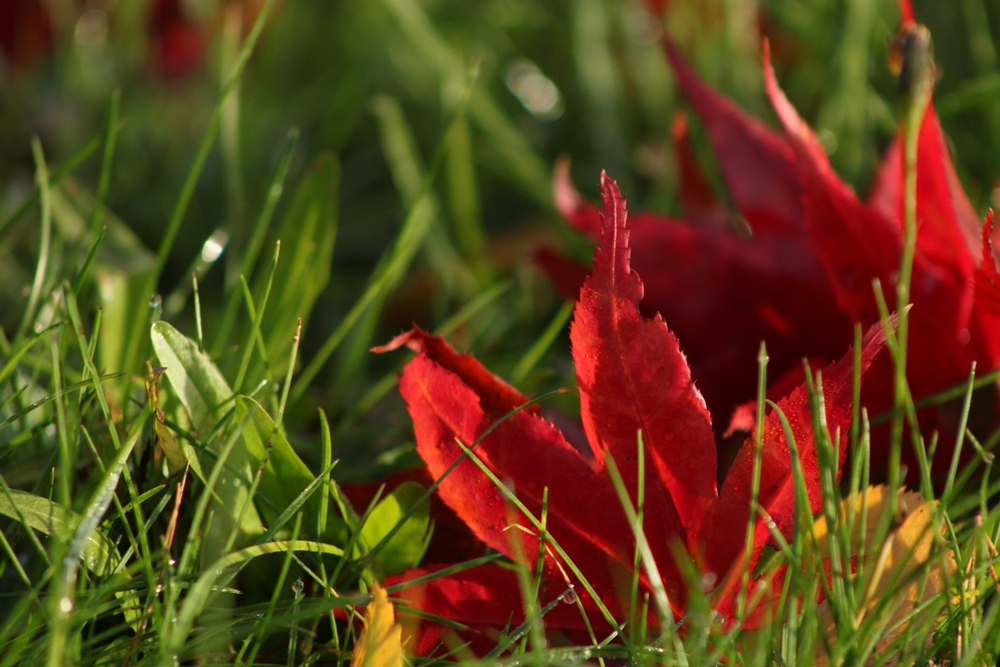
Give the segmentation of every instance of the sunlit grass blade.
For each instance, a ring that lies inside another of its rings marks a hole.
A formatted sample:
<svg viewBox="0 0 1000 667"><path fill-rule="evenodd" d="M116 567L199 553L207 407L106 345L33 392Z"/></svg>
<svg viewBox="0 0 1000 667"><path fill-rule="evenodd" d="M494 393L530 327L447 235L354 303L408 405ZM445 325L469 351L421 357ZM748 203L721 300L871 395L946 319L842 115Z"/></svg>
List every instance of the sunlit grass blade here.
<svg viewBox="0 0 1000 667"><path fill-rule="evenodd" d="M430 226L432 218L429 214L431 188L444 156L444 146L458 119L462 117L475 81L474 71L466 84L465 90L445 131L445 137L439 146L429 168L421 181L421 186L392 248L380 263L380 267L372 277L365 291L334 331L330 335L301 374L292 389L291 398L293 402L300 398L332 354L370 306L394 288L403 277L417 251L421 246Z"/></svg>
<svg viewBox="0 0 1000 667"><path fill-rule="evenodd" d="M19 341L27 331L33 328L37 309L42 295L42 289L47 275L52 239L52 209L48 170L40 140L36 137L32 142L32 150L35 161L36 171L36 182L40 193L41 205L41 227L39 257L24 314L14 341Z"/></svg>
<svg viewBox="0 0 1000 667"><path fill-rule="evenodd" d="M155 290L186 214L209 154L219 130L226 101L236 88L246 64L262 32L275 0L266 0L245 41L239 57L225 80L220 97L178 198L166 228L163 232L154 265L141 290L141 295L152 294ZM131 328L124 357L124 369L133 369L145 338L142 333L145 323L141 318L135 318L135 322Z"/></svg>
<svg viewBox="0 0 1000 667"><path fill-rule="evenodd" d="M218 356L227 342L238 311L239 303L239 291L235 289L239 275L250 276L262 249L278 203L281 199L299 135L298 128L293 128L289 132L272 179L261 211L242 257L227 264L227 273L226 282L229 292L225 310L221 318L212 351L213 356Z"/></svg>
<svg viewBox="0 0 1000 667"><path fill-rule="evenodd" d="M111 503L118 481L132 451L139 438L138 432L128 440L118 451L114 460L102 477L92 498L87 506L82 519L63 559L55 594L52 598L53 614L54 619L50 637L47 664L51 667L62 667L68 659L65 653L67 646L67 637L74 604L75 587L77 581L79 557Z"/></svg>

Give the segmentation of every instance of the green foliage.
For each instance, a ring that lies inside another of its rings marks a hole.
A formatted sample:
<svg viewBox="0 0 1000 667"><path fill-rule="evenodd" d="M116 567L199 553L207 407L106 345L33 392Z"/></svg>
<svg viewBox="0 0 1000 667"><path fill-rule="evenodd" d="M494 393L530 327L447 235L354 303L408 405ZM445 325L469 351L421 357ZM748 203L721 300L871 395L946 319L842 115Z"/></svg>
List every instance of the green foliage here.
<svg viewBox="0 0 1000 667"><path fill-rule="evenodd" d="M584 258L591 249L557 222L552 210L550 166L564 152L590 195L601 167L618 172L635 208L677 212L677 168L670 157L669 126L680 105L652 22L641 3L418 0L181 4L208 45L191 72L170 81L157 74L154 3L49 3L54 43L33 68L17 69L6 49L0 57L3 121L0 125L0 665L347 664L370 583L419 565L436 531L426 488L410 481L390 488L367 507L351 506L352 487L416 465L412 431L393 386L401 359L367 353L412 323L444 333L523 390L538 395L574 384L565 331L570 313L526 258L539 243L561 242ZM957 563L944 588L900 620L893 611L908 594L901 582L873 601L875 567L850 571L881 545L852 539L869 518L841 501L868 488L867 426L891 415L857 415L846 486L824 485L824 511L840 566L830 581L819 575L806 516L794 543L779 544L772 561L790 566L773 582L783 599L781 622L756 635L714 623L701 582L693 582L685 630L657 636L637 618L618 635L555 646L520 640L545 623L545 607L498 639L500 664L554 664L613 658L640 664L812 664L820 650L838 665L886 661L994 664L1000 654L1000 590L994 582L1000 519L992 451L1000 434L978 423L980 393L996 376L973 377L934 399L955 413L967 456L955 458L935 509ZM836 169L863 192L896 125L894 83L882 65L898 18L892 0L676 1L666 25L710 82L753 110L764 110L758 64L762 24L788 95L819 130ZM989 205L1000 166L1000 79L996 73L1000 15L989 1L917 4L936 40L938 107L964 187L979 210ZM513 67L528 63L553 86L560 106L540 113L512 83ZM141 381L152 366L166 368L152 413ZM545 405L572 414L578 407L572 391L548 395ZM694 127L695 148L708 171L713 167L700 128ZM826 586L827 608L798 604ZM427 576L443 576L497 558L487 556ZM932 575L926 562L906 576L920 584ZM834 634L825 633L826 612L837 621ZM640 505L632 529L643 529Z"/></svg>

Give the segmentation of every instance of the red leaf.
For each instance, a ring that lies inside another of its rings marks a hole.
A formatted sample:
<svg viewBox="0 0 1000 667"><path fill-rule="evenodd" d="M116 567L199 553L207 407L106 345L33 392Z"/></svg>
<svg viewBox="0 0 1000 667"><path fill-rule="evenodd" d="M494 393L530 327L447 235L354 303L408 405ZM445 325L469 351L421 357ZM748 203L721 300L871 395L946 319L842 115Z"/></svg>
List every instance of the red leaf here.
<svg viewBox="0 0 1000 667"><path fill-rule="evenodd" d="M765 78L768 94L798 158L798 172L804 187L807 206L805 213L812 239L832 279L841 307L857 321L873 322L878 319L878 310L871 286L873 278L879 278L885 290L891 286L891 275L897 266L900 250L899 229L892 221L861 205L854 193L834 172L819 141L778 87L765 45Z"/></svg>
<svg viewBox="0 0 1000 667"><path fill-rule="evenodd" d="M544 490L549 489L547 529L616 617L626 611L635 542L604 467L608 454L616 461L631 499L638 498L637 433L642 430L648 455L644 501L646 535L675 613L683 615L687 591L677 565L674 546L685 545L701 567L705 562L728 583L716 596L718 611L731 613L733 583L743 571L740 543L747 517L748 495L746 448L729 479L724 496L718 500L715 487L716 454L710 418L675 338L659 315L648 321L638 312L644 285L631 266L630 226L624 201L614 181L602 175L604 202L600 248L595 252L594 270L583 286L571 331L584 427L596 460L592 462L568 444L561 432L539 416L520 411L499 422L497 416L525 399L470 357L456 353L443 340L417 330L397 338L388 348L406 344L419 353L406 367L399 385L413 419L418 449L432 476L441 477L462 454L457 442L476 443L475 454L490 471L512 489L531 514L540 515ZM495 485L472 461L464 460L440 482L440 495L486 544L530 566L539 543L531 523L509 506ZM417 606L465 623L505 624L517 600L509 576L493 572L465 586L448 577L430 586ZM788 530L794 514L788 447L775 414L768 417L761 501L782 530ZM819 496L818 467L805 388L800 386L781 402L798 443L814 503ZM845 433L851 413L851 354L825 373L826 422L834 433ZM546 553L542 588L551 596L570 580L550 551ZM867 367L882 342L877 331L866 338L863 366ZM758 524L749 568L755 563L768 536ZM510 543L514 523L525 549L520 556ZM487 609L467 613L468 596L475 596ZM578 627L554 622L550 627L574 629ZM643 590L650 591L645 576L639 575ZM431 650L423 638L419 650Z"/></svg>
<svg viewBox="0 0 1000 667"><path fill-rule="evenodd" d="M563 157L556 162L553 178L553 198L556 209L579 231L588 235L594 242L599 242L601 237L601 215L599 211L591 206L582 198L574 186L569 173L570 163L568 158Z"/></svg>
<svg viewBox="0 0 1000 667"><path fill-rule="evenodd" d="M724 98L701 81L681 56L677 47L669 39L666 43L667 53L680 87L705 125L733 201L756 234L775 233L785 235L804 233L800 195L794 154L782 136L748 115L732 102Z"/></svg>
<svg viewBox="0 0 1000 667"><path fill-rule="evenodd" d="M901 24L904 25L915 22L915 17L910 0L899 0L899 6L901 17Z"/></svg>
<svg viewBox="0 0 1000 667"><path fill-rule="evenodd" d="M416 655L431 656L449 651L446 641L448 633L454 633L460 643L471 642L470 649L477 655L483 656L501 642L500 628L515 628L525 620L524 607L516 574L512 569L493 565L485 565L402 589L392 597L403 601L397 607L398 618L404 629L404 641L408 640L407 651ZM590 643L586 624L576 605L559 603L542 618L546 627L566 634L577 643ZM418 568L387 579L384 586L392 586L431 574L441 568ZM540 609L566 591L566 585L546 586L543 581L538 600ZM451 630L422 616L408 613L409 609L458 621L470 629L466 630ZM590 622L600 633L610 631L609 627L590 605L586 605Z"/></svg>
<svg viewBox="0 0 1000 667"><path fill-rule="evenodd" d="M745 533L749 515L756 440L751 436L747 440L729 471L718 501L707 518L704 534L707 561L716 573L726 573L743 556ZM758 502L786 538L791 538L795 511L795 498L789 445L783 426L777 413L772 411L766 416L762 446L762 462ZM813 419L806 386L801 385L777 404L789 422L801 462L810 501L810 515L819 509L821 498L819 467L812 427ZM840 361L828 367L821 375L827 429L838 444L839 455L838 472L847 454L847 436L852 413L853 373L853 353L849 351ZM872 327L863 339L860 371L864 373L884 344L884 334L880 324ZM754 559L746 566L752 569L763 546L771 540L770 530L763 520L757 520L754 536Z"/></svg>
<svg viewBox="0 0 1000 667"><path fill-rule="evenodd" d="M723 228L729 226L729 216L725 207L718 201L713 190L701 172L691 143L687 115L683 112L676 112L672 126L671 133L677 154L679 171L679 197L685 213L693 222Z"/></svg>
<svg viewBox="0 0 1000 667"><path fill-rule="evenodd" d="M541 516L544 488L549 488L548 530L582 571L600 596L612 605L618 599L616 582L629 581L634 554L634 539L607 474L598 471L546 420L522 410L498 425L473 451L499 479L511 485L516 495L536 518ZM433 477L439 478L463 454L455 439L470 447L496 420L497 413L483 410L489 396L509 387L470 357L458 354L441 339L417 330L404 335L406 343L421 351L406 367L399 386L414 423L417 448ZM507 531L512 519L504 497L471 460L465 460L443 480L438 490L445 501L487 545L513 558L514 554ZM516 521L527 529L519 534L532 565L539 546L535 529L525 516L516 516ZM549 554L546 571L549 578L560 578L560 568Z"/></svg>
<svg viewBox="0 0 1000 667"><path fill-rule="evenodd" d="M584 284L570 333L581 396L581 416L596 459L601 463L606 450L613 456L629 488L637 488L637 431L642 430L647 451L660 484L647 484L646 512L658 531L670 536L688 535L690 549L704 514L716 496L716 454L711 422L705 403L692 381L689 370L676 339L658 314L650 321L643 318L638 310L643 293L642 282L630 266L629 232L625 203L614 181L603 174L601 181L605 210L600 248L596 251L593 274ZM670 544L664 540L664 555L669 554Z"/></svg>
<svg viewBox="0 0 1000 667"><path fill-rule="evenodd" d="M396 337L386 345L373 348L373 352L382 353L394 350L404 345L416 352L425 352L439 364L461 377L462 381L472 388L478 396L483 408L492 416L499 417L528 402L528 398L504 381L487 371L474 357L456 352L445 340L416 328ZM528 406L526 410L537 413L537 406Z"/></svg>
<svg viewBox="0 0 1000 667"><path fill-rule="evenodd" d="M539 266L547 275L561 297L568 300L576 300L584 281L589 274L589 268L583 264L563 254L549 246L543 245L536 250L532 258L535 264Z"/></svg>
<svg viewBox="0 0 1000 667"><path fill-rule="evenodd" d="M639 309L647 317L660 313L670 325L690 363L692 375L717 424L728 423L735 407L755 397L757 378L756 354L762 339L768 343L773 378L795 369L803 357L832 360L840 356L851 342L850 320L838 309L829 280L807 234L789 236L773 233L743 237L727 227L696 225L646 213L631 218L632 266L643 278L645 294ZM562 167L555 171L556 190L574 193L561 199L564 203L573 200L573 207L563 209L572 225L589 229L601 213L582 201Z"/></svg>
<svg viewBox="0 0 1000 667"><path fill-rule="evenodd" d="M996 368L997 356L991 349L997 323L985 322L981 313L972 313L973 283L970 267L963 199L956 200L950 167L933 113L926 115L920 138L919 157L927 162L918 168L918 230L911 285L911 304L907 367L909 389L917 400L964 379L974 359L979 358L981 371ZM901 256L902 202L898 149L883 168L870 206L859 202L851 189L836 176L810 128L802 121L779 88L765 51L765 77L768 93L796 153L804 189L804 200L810 233L835 286L841 307L855 320L869 325L880 317L871 282L878 277L890 309L894 309L894 278ZM888 359L881 360L870 373L862 400L873 415L893 406L893 369ZM887 433L873 434L872 464L877 470L888 457ZM940 461L950 461L947 430L937 451ZM919 415L922 423L929 426L935 416L932 410ZM915 463L909 450L904 452L904 463ZM917 466L908 466L915 475Z"/></svg>
<svg viewBox="0 0 1000 667"><path fill-rule="evenodd" d="M991 242L994 223L994 212L989 210L981 232L981 260L975 276L976 306L995 314L1000 315L1000 273L997 269Z"/></svg>

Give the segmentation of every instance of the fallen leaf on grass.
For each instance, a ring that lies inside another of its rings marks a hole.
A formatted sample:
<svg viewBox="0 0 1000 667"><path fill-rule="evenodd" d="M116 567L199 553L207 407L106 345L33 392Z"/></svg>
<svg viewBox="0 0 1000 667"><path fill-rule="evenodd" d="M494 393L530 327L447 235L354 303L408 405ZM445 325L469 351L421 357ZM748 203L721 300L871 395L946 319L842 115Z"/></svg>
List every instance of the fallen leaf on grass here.
<svg viewBox="0 0 1000 667"><path fill-rule="evenodd" d="M588 613L602 605L618 620L629 615L627 585L633 574L635 540L605 465L612 458L633 503L644 486L643 508L651 554L663 579L674 617L685 616L688 590L677 557L686 549L706 578L719 583L712 594L712 607L728 622L733 618L743 572L752 569L776 530L791 537L796 511L790 437L795 439L808 493L810 515L820 508L820 475L808 389L801 382L777 403L784 417L772 410L765 417L758 501L770 520L754 518L749 563L743 544L747 532L756 441L746 440L720 491L716 484L716 446L710 415L673 333L659 314L648 320L640 312L644 283L631 264L631 222L617 184L604 174L601 185L605 204L594 270L581 289L570 335L581 399L581 415L591 452L581 453L533 405L512 413L529 400L470 356L456 352L445 340L417 329L402 334L378 352L407 346L419 354L406 365L399 385L413 421L418 450L435 479L449 471L438 488L442 498L488 546L534 570L539 538L536 525L519 511L512 521L507 500L494 481L503 480L534 517L541 517L547 496L547 535L565 550L565 559L545 548L538 603L546 606L572 585ZM478 637L489 637L498 628L521 622L517 576L494 565L464 571L460 588L450 575L406 589L418 610L467 625ZM838 438L837 474L847 450L846 435L852 414L853 352L822 370L826 425ZM574 608L559 604L544 619L549 630L575 632L582 623ZM880 325L864 337L860 369L863 373L883 346L884 334ZM418 637L416 652L424 654L435 647L434 629ZM640 430L644 440L645 479L640 483L636 441ZM764 623L771 610L769 600L755 609L747 624ZM520 561L508 534L513 522L523 530ZM654 590L644 570L639 575L640 594ZM607 619L593 613L590 620L603 631L611 628ZM412 570L391 581L402 582L428 573ZM462 447L472 447L476 461L465 459ZM583 577L569 576L571 560ZM754 580L751 594L765 582Z"/></svg>
<svg viewBox="0 0 1000 667"><path fill-rule="evenodd" d="M890 511L889 495L885 486L876 486L853 498L856 525L867 515L865 536L853 536L851 553L858 553L862 538L865 546L865 563L854 567L859 576L871 577L855 622L858 627L867 624L877 629L878 638L870 656L880 656L880 664L896 664L897 655L917 642L930 642L927 624L939 608L926 603L946 592L948 580L956 566L951 551L942 545L943 520L938 517L935 501L926 501L921 493L899 490L897 501L902 522L892 528L883 541L879 533L879 526L886 511ZM832 645L836 645L837 626L829 603L825 601L818 608L819 621ZM825 515L816 520L813 528L822 558L829 558L829 533ZM823 642L817 642L817 666L831 664ZM846 497L841 503L837 516L845 520L851 510L852 499ZM890 655L885 654L908 629L912 630L906 646L897 646Z"/></svg>
<svg viewBox="0 0 1000 667"><path fill-rule="evenodd" d="M402 627L395 622L394 606L389 602L387 593L376 584L372 590L372 601L367 605L364 615L365 627L355 646L351 667L403 667L404 661L401 639Z"/></svg>

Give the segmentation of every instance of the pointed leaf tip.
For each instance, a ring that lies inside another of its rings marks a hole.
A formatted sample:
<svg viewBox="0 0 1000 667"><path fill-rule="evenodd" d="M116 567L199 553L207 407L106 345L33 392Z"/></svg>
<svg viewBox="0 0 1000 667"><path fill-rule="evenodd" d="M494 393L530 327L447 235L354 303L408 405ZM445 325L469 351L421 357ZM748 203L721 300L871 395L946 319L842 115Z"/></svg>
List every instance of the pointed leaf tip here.
<svg viewBox="0 0 1000 667"><path fill-rule="evenodd" d="M579 193L572 181L570 174L570 159L564 155L558 159L555 165L553 176L553 198L555 207L564 218L578 231L588 235L595 241L599 241L601 230L601 215L599 211L584 200Z"/></svg>
<svg viewBox="0 0 1000 667"><path fill-rule="evenodd" d="M913 8L910 0L899 0L899 7L901 18L901 24L905 26L907 24L916 22Z"/></svg>
<svg viewBox="0 0 1000 667"><path fill-rule="evenodd" d="M385 590L375 584L372 590L372 599L365 609L364 618L365 626L356 644L350 667L403 667L404 661L401 639L402 627L396 623L393 605L389 601Z"/></svg>
<svg viewBox="0 0 1000 667"><path fill-rule="evenodd" d="M630 228L626 203L614 179L602 172L601 187L604 206L600 247L595 251L594 270L582 288L570 334L581 398L581 417L597 462L611 454L628 488L637 489L637 431L641 431L651 464L647 467L646 510L660 528L652 546L661 563L672 562L671 543L679 539L691 545L704 513L715 498L716 453L710 418L702 396L694 386L688 365L676 338L659 315L648 321L638 311L643 294L643 281L631 267Z"/></svg>

